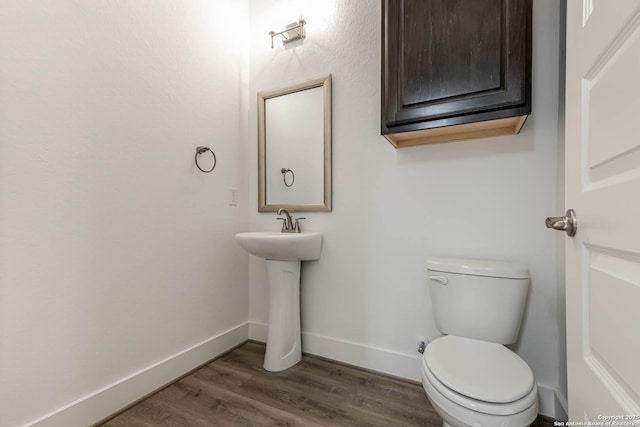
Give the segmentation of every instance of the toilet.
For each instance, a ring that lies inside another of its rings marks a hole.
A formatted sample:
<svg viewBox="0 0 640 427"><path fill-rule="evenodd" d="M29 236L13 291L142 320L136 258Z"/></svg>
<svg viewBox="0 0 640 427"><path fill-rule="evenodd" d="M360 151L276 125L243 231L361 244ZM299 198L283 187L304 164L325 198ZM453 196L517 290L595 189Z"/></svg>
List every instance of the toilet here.
<svg viewBox="0 0 640 427"><path fill-rule="evenodd" d="M428 258L427 264L431 301L437 328L445 335L430 342L424 350L422 361L422 383L428 398L436 411L444 420L443 427L483 426L490 427L521 427L530 425L537 417L538 409L537 388L531 369L518 355L504 346L516 342L526 302L529 283L529 272L526 264L451 258Z"/></svg>

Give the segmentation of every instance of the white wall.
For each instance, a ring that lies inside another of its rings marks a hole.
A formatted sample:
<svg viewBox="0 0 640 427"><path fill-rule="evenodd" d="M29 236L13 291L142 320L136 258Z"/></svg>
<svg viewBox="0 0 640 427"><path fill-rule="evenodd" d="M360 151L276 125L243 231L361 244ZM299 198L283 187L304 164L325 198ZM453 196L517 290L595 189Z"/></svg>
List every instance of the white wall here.
<svg viewBox="0 0 640 427"><path fill-rule="evenodd" d="M425 257L437 255L519 260L531 265L532 288L518 351L533 369L543 394L541 412L554 416L553 390L562 385L562 312L557 300L563 296L554 234L544 230L543 218L556 213L558 144L558 4L553 0L534 1L534 111L520 135L395 150L379 133L380 67L380 2L376 0L260 0L242 1L155 0L100 2L6 0L0 8L0 385L0 425L87 425L247 337L246 318L252 338L263 339L268 314L265 263L240 251L232 238L236 231L278 229L274 214L257 214L256 92L327 74L333 73L333 213L306 213L305 229L325 232L322 260L303 265L302 307L304 351L415 379L419 370L416 348L419 337L437 338L426 283ZM267 32L297 19L302 11L308 23L306 41L272 49ZM219 166L207 176L196 170L192 160L196 145L209 145L216 151ZM240 189L239 207L227 206L228 188ZM251 54L250 75L247 68L247 43ZM251 38L245 39L248 14Z"/></svg>
<svg viewBox="0 0 640 427"><path fill-rule="evenodd" d="M247 1L154 0L82 2L67 0L48 2L6 0L0 8L0 425L15 426L41 419L43 425L88 425L247 337L247 255L233 242L233 233L248 228L248 187L245 167L248 54L246 35ZM209 145L219 158L216 170L208 175L195 170L195 146ZM227 206L228 187L240 189L240 206Z"/></svg>
<svg viewBox="0 0 640 427"><path fill-rule="evenodd" d="M325 239L321 260L303 265L302 306L303 350L417 380L420 366L416 351L419 337L436 338L438 334L432 317L426 278L425 259L429 256L451 256L524 261L531 267L531 291L520 339L514 348L529 363L541 388L541 413L555 416L554 391L559 385L559 312L556 307L558 287L556 234L546 231L543 219L557 211L559 4L554 0L534 1L533 70L533 112L520 135L408 148L396 150L380 135L380 0L344 1L251 0L250 5L251 49L249 139L251 154L246 167L251 170L250 229L279 229L273 214L257 214L257 194L255 166L256 92L326 74L333 74L333 213L306 214L305 228L323 231ZM267 318L267 292L264 263L253 257L250 262L250 336L262 339ZM298 18L301 10L308 23L306 41L284 47L279 43L271 50L268 32Z"/></svg>

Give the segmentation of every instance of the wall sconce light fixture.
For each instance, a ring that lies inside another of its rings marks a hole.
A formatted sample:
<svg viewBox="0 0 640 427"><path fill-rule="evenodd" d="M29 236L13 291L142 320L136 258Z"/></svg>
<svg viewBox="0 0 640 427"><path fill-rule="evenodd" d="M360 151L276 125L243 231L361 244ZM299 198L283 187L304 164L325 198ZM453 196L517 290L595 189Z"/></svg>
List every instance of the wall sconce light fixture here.
<svg viewBox="0 0 640 427"><path fill-rule="evenodd" d="M290 24L286 25L284 30L278 32L270 31L269 34L271 37L271 48L274 48L273 42L273 38L279 35L282 37L282 41L283 45L300 39L304 39L306 36L304 27L306 23L305 19L300 18L299 20Z"/></svg>

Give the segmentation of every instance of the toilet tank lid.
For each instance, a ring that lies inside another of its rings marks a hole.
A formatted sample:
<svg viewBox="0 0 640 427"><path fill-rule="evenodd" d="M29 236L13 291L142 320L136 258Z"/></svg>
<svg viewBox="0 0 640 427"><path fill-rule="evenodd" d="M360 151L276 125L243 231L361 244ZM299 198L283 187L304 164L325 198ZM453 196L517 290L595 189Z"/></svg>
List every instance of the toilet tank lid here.
<svg viewBox="0 0 640 427"><path fill-rule="evenodd" d="M527 265L522 263L500 261L482 260L439 257L431 257L427 259L427 269L433 271L483 276L505 278L524 279L529 278L529 270Z"/></svg>

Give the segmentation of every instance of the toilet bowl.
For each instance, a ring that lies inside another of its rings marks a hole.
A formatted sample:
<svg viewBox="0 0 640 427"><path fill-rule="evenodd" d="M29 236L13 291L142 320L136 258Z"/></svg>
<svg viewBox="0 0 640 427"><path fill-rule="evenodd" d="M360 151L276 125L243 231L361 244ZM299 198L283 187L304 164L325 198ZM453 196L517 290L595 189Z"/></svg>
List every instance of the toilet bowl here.
<svg viewBox="0 0 640 427"><path fill-rule="evenodd" d="M513 343L517 337L528 290L528 269L525 265L502 262L440 258L430 258L427 263L434 316L439 330L447 335L433 340L425 349L422 360L422 383L428 398L436 411L443 418L445 427L485 426L490 427L521 427L530 425L535 419L538 411L537 388L532 372L524 360L503 345Z"/></svg>

